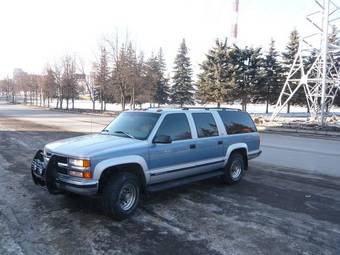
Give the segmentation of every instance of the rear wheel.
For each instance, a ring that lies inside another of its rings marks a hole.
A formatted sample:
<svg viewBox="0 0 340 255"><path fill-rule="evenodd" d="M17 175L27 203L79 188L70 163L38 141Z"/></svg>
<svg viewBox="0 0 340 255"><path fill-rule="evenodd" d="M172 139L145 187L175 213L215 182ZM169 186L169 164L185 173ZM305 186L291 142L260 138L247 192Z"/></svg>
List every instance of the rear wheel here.
<svg viewBox="0 0 340 255"><path fill-rule="evenodd" d="M138 205L139 201L140 193L140 189L139 182L137 176L131 173L127 172L121 172L111 176L103 190L103 203L104 211L116 219L121 220L125 219L131 216L135 211Z"/></svg>
<svg viewBox="0 0 340 255"><path fill-rule="evenodd" d="M223 182L227 184L231 184L239 182L241 180L244 173L245 167L244 157L239 153L232 153L229 159L224 171L224 175L222 177Z"/></svg>

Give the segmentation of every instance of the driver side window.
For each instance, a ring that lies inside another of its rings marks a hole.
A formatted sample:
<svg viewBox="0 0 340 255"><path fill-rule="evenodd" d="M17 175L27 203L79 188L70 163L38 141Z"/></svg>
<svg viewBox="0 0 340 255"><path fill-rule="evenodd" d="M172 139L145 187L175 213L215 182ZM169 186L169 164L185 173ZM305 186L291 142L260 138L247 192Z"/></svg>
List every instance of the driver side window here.
<svg viewBox="0 0 340 255"><path fill-rule="evenodd" d="M166 136L170 136L172 141L190 139L192 138L190 128L187 117L184 113L172 113L174 114L170 114L166 115L161 124L157 132L156 136L162 135Z"/></svg>

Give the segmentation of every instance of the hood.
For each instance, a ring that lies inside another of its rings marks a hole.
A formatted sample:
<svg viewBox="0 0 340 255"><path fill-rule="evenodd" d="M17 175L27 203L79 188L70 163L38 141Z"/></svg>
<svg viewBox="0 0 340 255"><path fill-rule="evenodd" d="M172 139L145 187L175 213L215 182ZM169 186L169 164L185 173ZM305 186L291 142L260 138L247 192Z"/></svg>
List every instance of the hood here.
<svg viewBox="0 0 340 255"><path fill-rule="evenodd" d="M69 156L89 158L91 155L108 150L120 149L129 145L144 142L140 140L122 137L110 135L100 134L93 134L91 135L79 136L77 137L60 140L50 143L45 146L45 149L49 152L55 153L60 155Z"/></svg>

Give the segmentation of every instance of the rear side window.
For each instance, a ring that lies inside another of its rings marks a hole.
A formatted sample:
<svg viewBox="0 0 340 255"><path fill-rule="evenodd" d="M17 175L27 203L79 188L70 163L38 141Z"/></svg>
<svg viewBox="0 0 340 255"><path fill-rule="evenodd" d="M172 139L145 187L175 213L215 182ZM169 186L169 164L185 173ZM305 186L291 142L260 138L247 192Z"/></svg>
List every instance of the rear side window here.
<svg viewBox="0 0 340 255"><path fill-rule="evenodd" d="M240 134L244 133L257 132L256 127L249 114L245 112L233 111L220 111L218 112L224 124L226 130L228 134Z"/></svg>
<svg viewBox="0 0 340 255"><path fill-rule="evenodd" d="M172 141L190 139L192 138L189 124L186 115L183 113L173 113L175 114L170 114L166 115L161 124L157 132L157 135L163 135L170 136Z"/></svg>
<svg viewBox="0 0 340 255"><path fill-rule="evenodd" d="M195 123L198 135L199 138L215 136L218 136L218 131L216 123L211 113L193 113L192 115Z"/></svg>

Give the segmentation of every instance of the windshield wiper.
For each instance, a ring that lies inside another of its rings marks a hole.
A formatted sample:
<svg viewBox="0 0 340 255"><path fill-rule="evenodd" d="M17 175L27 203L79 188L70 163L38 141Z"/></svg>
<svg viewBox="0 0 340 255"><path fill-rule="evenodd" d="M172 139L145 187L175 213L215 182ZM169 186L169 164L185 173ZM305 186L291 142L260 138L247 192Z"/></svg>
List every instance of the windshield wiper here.
<svg viewBox="0 0 340 255"><path fill-rule="evenodd" d="M123 134L128 137L134 139L136 139L134 136L126 132L122 131L115 131L112 133L116 133Z"/></svg>

